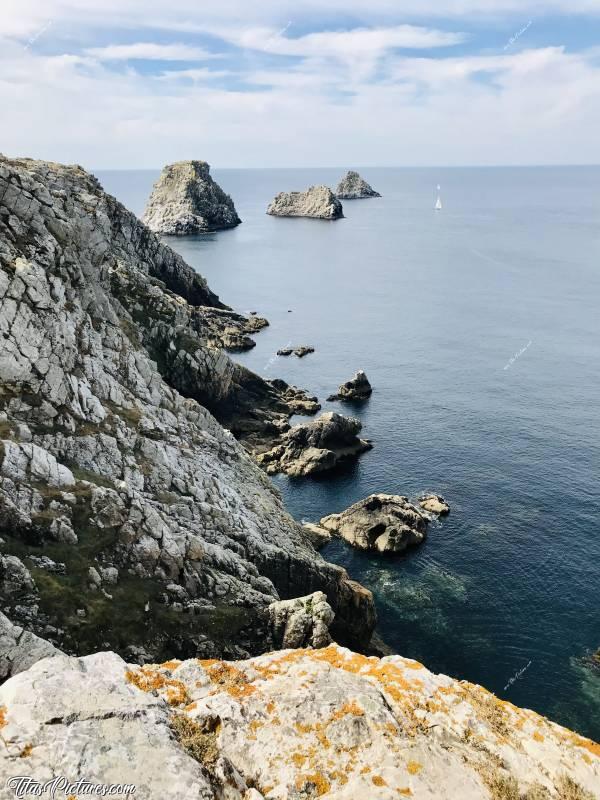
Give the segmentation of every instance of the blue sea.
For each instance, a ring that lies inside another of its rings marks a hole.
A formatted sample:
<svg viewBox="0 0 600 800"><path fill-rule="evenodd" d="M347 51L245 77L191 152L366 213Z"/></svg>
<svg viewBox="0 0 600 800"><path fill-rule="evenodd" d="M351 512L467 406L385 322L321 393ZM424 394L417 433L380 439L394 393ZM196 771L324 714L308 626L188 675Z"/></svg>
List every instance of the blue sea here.
<svg viewBox="0 0 600 800"><path fill-rule="evenodd" d="M258 311L272 325L256 336L257 348L235 358L267 378L279 377L317 394L325 408L358 415L374 447L353 466L332 477L317 479L274 478L291 513L299 520L315 521L377 491L415 496L426 490L444 495L452 509L448 518L431 526L427 543L398 559L364 555L337 541L323 552L374 592L379 614L379 633L395 651L425 663L430 669L481 684L511 702L531 708L600 741L600 674L585 665L584 656L600 647L600 168L363 169L361 173L383 197L344 203L345 219L333 222L272 218L264 213L274 194L322 182L335 187L342 169L268 170L212 170L215 178L233 197L243 225L214 235L169 241L227 303L242 312ZM105 188L140 215L157 172L97 172ZM325 398L361 367L375 388L370 401L359 409L325 403ZM311 344L317 351L304 359L275 357L278 347ZM439 182L444 209L433 211Z"/></svg>

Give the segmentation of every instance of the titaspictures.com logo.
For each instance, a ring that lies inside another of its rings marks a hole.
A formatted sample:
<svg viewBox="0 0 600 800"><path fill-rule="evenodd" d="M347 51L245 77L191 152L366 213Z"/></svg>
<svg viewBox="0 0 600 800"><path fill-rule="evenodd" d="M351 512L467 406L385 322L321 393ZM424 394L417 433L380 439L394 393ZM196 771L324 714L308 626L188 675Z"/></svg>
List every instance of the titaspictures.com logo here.
<svg viewBox="0 0 600 800"><path fill-rule="evenodd" d="M122 798L130 798L135 794L137 786L131 784L108 784L94 783L85 779L80 779L74 782L61 775L44 783L40 782L29 776L15 776L8 779L5 787L12 790L16 798L39 797L47 796L53 800L57 797L78 798L85 796Z"/></svg>

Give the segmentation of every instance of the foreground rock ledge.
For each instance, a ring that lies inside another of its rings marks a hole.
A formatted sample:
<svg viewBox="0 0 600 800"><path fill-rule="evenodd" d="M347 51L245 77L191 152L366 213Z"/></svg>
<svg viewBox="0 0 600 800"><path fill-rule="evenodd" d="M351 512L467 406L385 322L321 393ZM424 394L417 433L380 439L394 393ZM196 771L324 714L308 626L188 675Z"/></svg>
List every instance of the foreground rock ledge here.
<svg viewBox="0 0 600 800"><path fill-rule="evenodd" d="M305 217L332 220L343 218L343 208L341 203L329 187L321 186L312 186L304 192L295 191L278 193L267 209L267 214L274 216L293 217Z"/></svg>
<svg viewBox="0 0 600 800"><path fill-rule="evenodd" d="M42 783L59 774L96 783L134 783L137 797L152 800L181 797L221 800L295 800L321 797L331 800L386 800L408 797L436 800L496 800L515 797L530 800L600 799L600 746L529 711L500 700L481 687L432 673L419 663L399 656L370 659L334 645L325 649L281 651L242 662L207 660L170 661L158 666L132 667L110 651L79 659L60 656L44 660L0 686L0 722L3 741L0 782L2 799L15 797L4 785L12 775L27 775Z"/></svg>
<svg viewBox="0 0 600 800"><path fill-rule="evenodd" d="M142 219L153 232L168 235L185 235L209 232L234 227L241 223L232 200L210 176L210 165L203 161L192 160L178 162L165 167L154 187Z"/></svg>

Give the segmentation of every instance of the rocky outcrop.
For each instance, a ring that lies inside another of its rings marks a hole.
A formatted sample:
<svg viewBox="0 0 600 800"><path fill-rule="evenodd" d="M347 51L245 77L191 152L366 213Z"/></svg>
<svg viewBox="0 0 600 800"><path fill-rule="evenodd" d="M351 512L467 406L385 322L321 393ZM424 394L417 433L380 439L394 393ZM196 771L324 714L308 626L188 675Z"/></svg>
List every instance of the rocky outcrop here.
<svg viewBox="0 0 600 800"><path fill-rule="evenodd" d="M267 214L275 216L290 217L306 217L330 220L338 219L343 217L343 206L328 186L318 185L320 186L312 186L304 192L295 191L278 193L267 209Z"/></svg>
<svg viewBox="0 0 600 800"><path fill-rule="evenodd" d="M295 348L289 347L285 347L278 350L277 353L278 356L289 356L293 354L297 356L298 358L302 358L307 355L315 352L315 348L311 346L299 346Z"/></svg>
<svg viewBox="0 0 600 800"><path fill-rule="evenodd" d="M143 216L143 221L154 232L166 235L184 235L205 233L234 227L241 223L230 196L225 193L210 175L210 167L206 162L193 160L179 162L166 166L154 187Z"/></svg>
<svg viewBox="0 0 600 800"><path fill-rule="evenodd" d="M440 516L446 515L450 512L450 507L442 496L433 494L427 494L421 496L418 501L419 505L425 510L432 514Z"/></svg>
<svg viewBox="0 0 600 800"><path fill-rule="evenodd" d="M304 476L329 471L346 461L354 458L372 447L371 442L357 437L363 427L359 420L329 412L322 415L314 422L295 426L282 435L279 442L276 446L257 456L258 463L265 467L268 474L283 472L291 476Z"/></svg>
<svg viewBox="0 0 600 800"><path fill-rule="evenodd" d="M354 377L340 386L337 393L331 395L326 399L329 401L343 400L348 401L365 401L372 393L372 387L364 371L360 370L355 373Z"/></svg>
<svg viewBox="0 0 600 800"><path fill-rule="evenodd" d="M335 617L334 613L325 596L322 592L316 592L310 596L275 602L269 606L271 628L275 645L279 649L285 649L303 647L321 648L329 645L332 641L329 629Z"/></svg>
<svg viewBox="0 0 600 800"><path fill-rule="evenodd" d="M12 624L4 614L0 613L0 683L10 677L28 669L34 664L43 659L60 654L60 651L51 644L18 626Z"/></svg>
<svg viewBox="0 0 600 800"><path fill-rule="evenodd" d="M331 633L340 641L366 647L375 621L372 598L340 568L323 561L297 523L287 514L277 491L233 436L232 431L252 447L265 444L288 430L292 404L313 414L315 402L283 382L269 383L231 361L221 348L225 328L246 323L227 309L193 270L80 168L33 161L0 158L0 553L0 605L13 622L71 654L111 648L135 660L156 659L168 654L240 656L270 647L268 606L273 602L323 591L336 614ZM218 413L227 430L210 413Z"/></svg>
<svg viewBox="0 0 600 800"><path fill-rule="evenodd" d="M358 172L352 170L347 172L346 176L340 181L336 190L336 195L339 199L346 200L380 197L382 196L376 191L360 176Z"/></svg>
<svg viewBox="0 0 600 800"><path fill-rule="evenodd" d="M422 543L426 536L428 523L426 516L422 513L403 496L380 494L375 494L353 505L341 513L327 516L321 519L319 525L327 531L341 537L358 549L373 550L383 553L401 553L409 547Z"/></svg>
<svg viewBox="0 0 600 800"><path fill-rule="evenodd" d="M41 662L0 686L0 704L3 747L0 798L15 798L14 776L27 775L40 784L61 775L70 783L59 788L59 796L89 796L77 783L135 785L134 797L157 800L173 796L211 800L295 800L321 797L325 800L387 800L398 797L437 800L600 800L600 746L532 712L503 701L479 686L429 672L421 663L399 656L368 658L336 646L318 650L288 650L238 662L188 660L141 667L129 665L111 651L76 659L63 656Z"/></svg>

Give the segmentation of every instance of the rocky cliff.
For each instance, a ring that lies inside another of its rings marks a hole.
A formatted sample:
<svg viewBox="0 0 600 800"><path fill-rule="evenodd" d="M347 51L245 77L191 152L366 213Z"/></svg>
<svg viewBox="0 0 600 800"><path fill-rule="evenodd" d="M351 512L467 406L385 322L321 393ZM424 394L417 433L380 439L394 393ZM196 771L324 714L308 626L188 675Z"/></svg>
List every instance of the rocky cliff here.
<svg viewBox="0 0 600 800"><path fill-rule="evenodd" d="M321 650L286 650L235 663L214 660L169 661L161 665L137 667L108 652L77 659L60 655L44 660L0 686L0 798L14 798L18 776L28 776L40 784L57 779L61 796L83 797L89 794L84 784L132 784L136 790L129 797L157 800L175 796L209 800L338 800L410 798L417 800L600 800L600 746L534 713L501 701L481 687L429 672L422 664L402 657L367 658L333 645Z"/></svg>
<svg viewBox="0 0 600 800"><path fill-rule="evenodd" d="M211 411L242 435L262 437L270 428L281 433L294 404L302 406L304 395L281 382L268 383L230 361L221 348L236 332L245 337L249 321L227 309L194 271L82 169L41 162L0 158L0 608L16 623L71 653L83 654L104 647L140 660L167 655L241 655L258 653L275 644L269 634L269 603L322 590L336 612L335 638L365 648L375 621L371 594L349 580L344 570L324 561L285 510L273 485Z"/></svg>
<svg viewBox="0 0 600 800"><path fill-rule="evenodd" d="M305 217L332 220L343 218L343 208L341 203L328 187L321 185L319 186L312 186L304 192L295 191L291 192L281 192L276 196L267 209L267 214L275 216L292 217Z"/></svg>
<svg viewBox="0 0 600 800"><path fill-rule="evenodd" d="M146 208L143 219L150 229L158 233L168 235L185 235L209 232L234 227L241 222L232 200L210 176L210 167L205 161L182 161L165 167L154 187Z"/></svg>

